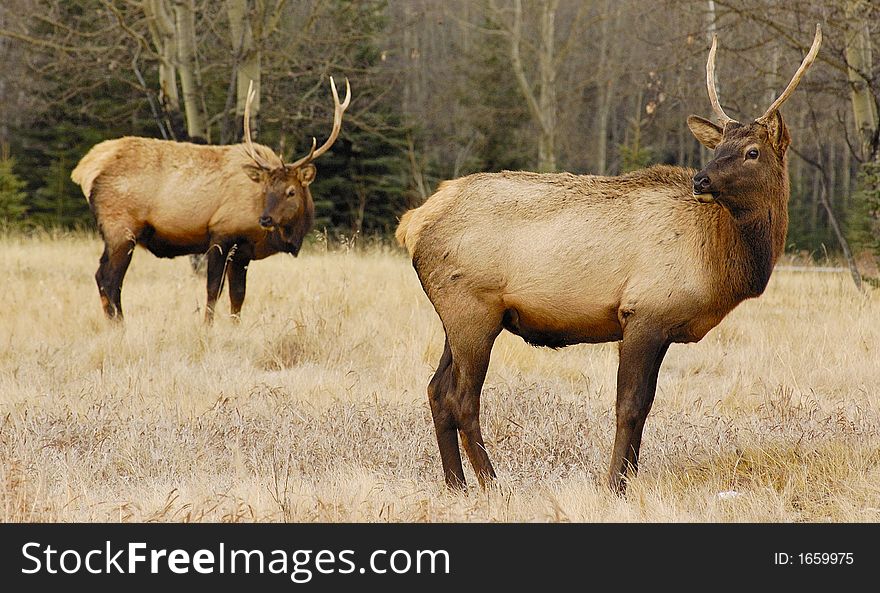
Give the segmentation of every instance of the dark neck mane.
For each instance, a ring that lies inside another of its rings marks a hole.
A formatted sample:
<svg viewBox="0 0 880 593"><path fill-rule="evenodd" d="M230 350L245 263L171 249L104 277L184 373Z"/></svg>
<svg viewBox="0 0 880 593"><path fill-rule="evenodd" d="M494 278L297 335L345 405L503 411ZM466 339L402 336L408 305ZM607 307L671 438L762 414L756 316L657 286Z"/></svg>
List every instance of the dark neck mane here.
<svg viewBox="0 0 880 593"><path fill-rule="evenodd" d="M772 207L760 212L753 212L734 221L736 232L732 253L736 260L731 264L729 280L737 287L736 293L742 298L751 298L763 293L769 281L772 271L781 251L775 244L774 238L778 231L773 227L783 222L775 219Z"/></svg>

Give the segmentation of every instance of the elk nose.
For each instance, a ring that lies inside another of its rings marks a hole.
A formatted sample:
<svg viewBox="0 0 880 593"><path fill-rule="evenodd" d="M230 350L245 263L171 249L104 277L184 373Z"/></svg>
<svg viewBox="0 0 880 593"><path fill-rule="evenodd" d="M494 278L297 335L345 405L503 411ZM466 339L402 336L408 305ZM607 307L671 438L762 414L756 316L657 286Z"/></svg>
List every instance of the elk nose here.
<svg viewBox="0 0 880 593"><path fill-rule="evenodd" d="M711 185L711 182L708 175L702 173L697 175L693 179L693 193L696 194L708 193Z"/></svg>
<svg viewBox="0 0 880 593"><path fill-rule="evenodd" d="M272 217L267 215L262 215L259 220L260 226L264 228L270 228L275 226L274 222Z"/></svg>

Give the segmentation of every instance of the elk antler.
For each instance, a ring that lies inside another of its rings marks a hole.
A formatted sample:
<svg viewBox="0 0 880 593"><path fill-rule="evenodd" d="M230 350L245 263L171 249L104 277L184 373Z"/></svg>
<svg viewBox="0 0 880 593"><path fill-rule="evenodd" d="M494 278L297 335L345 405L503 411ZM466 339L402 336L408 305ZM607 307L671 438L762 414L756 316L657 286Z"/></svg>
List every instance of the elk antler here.
<svg viewBox="0 0 880 593"><path fill-rule="evenodd" d="M319 157L329 149L335 141L340 133L343 113L349 105L351 99L349 82L346 78L346 96L344 101L340 103L337 90L332 75L330 78L331 89L335 105L334 112L334 119L331 134L327 140L321 147L316 149L316 139L313 138L312 146L310 152L305 156L286 167L295 168L300 167Z"/></svg>
<svg viewBox="0 0 880 593"><path fill-rule="evenodd" d="M270 170L274 168L272 164L257 152L252 142L250 127L250 108L256 93L253 87L253 80L251 80L249 85L243 120L245 148L246 152L260 169Z"/></svg>
<svg viewBox="0 0 880 593"><path fill-rule="evenodd" d="M719 102L715 77L715 56L717 48L717 35L713 35L712 43L709 54L707 65L707 87L711 105L717 117L722 128L728 123L735 121L724 112Z"/></svg>
<svg viewBox="0 0 880 593"><path fill-rule="evenodd" d="M818 53L822 40L821 24L817 23L815 36L811 47L799 68L782 94L775 100L764 114L755 121L762 124L767 122L787 99L796 88L807 70L813 63Z"/></svg>

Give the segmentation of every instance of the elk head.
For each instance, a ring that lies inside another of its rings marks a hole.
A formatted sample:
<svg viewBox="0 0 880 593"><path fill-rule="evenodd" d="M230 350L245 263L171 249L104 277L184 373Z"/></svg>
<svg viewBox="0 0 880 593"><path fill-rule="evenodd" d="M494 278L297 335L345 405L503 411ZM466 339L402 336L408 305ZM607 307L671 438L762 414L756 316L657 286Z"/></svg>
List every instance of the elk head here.
<svg viewBox="0 0 880 593"><path fill-rule="evenodd" d="M701 202L717 202L735 214L758 209L766 199L783 193L787 201L786 153L791 140L779 109L795 89L806 71L816 58L822 39L821 28L818 24L811 48L787 87L762 116L750 123L743 124L727 116L721 107L718 99L715 80L715 58L717 39L713 38L707 65L707 88L713 111L719 121L718 125L700 117L692 115L687 120L688 126L699 142L714 152L714 157L693 179L693 193Z"/></svg>
<svg viewBox="0 0 880 593"><path fill-rule="evenodd" d="M316 148L316 139L313 138L311 149L307 155L292 163L286 165L279 155L277 161L267 159L254 145L251 138L249 121L250 109L255 93L252 81L249 88L244 117L244 132L245 150L253 162L245 165L245 171L254 182L262 185L264 200L263 210L257 222L262 229L269 231L278 229L285 240L301 240L301 238L287 237L288 229L291 225L298 226L314 206L309 188L316 175L316 169L312 161L327 151L333 144L340 133L343 113L350 104L350 85L346 78L346 98L341 103L332 76L330 81L334 104L334 119L331 134L321 147Z"/></svg>

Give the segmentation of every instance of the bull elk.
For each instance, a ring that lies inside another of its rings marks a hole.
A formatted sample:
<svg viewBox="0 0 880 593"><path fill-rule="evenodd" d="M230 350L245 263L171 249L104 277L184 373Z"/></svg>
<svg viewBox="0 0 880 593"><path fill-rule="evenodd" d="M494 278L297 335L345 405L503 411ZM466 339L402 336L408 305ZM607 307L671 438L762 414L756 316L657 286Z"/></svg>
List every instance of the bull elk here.
<svg viewBox="0 0 880 593"><path fill-rule="evenodd" d="M458 436L482 487L495 477L480 427L480 396L495 339L504 328L533 345L558 348L574 344L619 341L615 435L608 477L610 488L623 494L629 477L636 475L643 428L654 398L659 369L670 343L697 342L742 301L762 294L785 243L789 192L786 153L791 138L779 110L815 59L822 40L818 25L812 47L786 89L758 119L744 125L727 116L718 102L715 80L715 38L707 62L707 91L719 125L692 115L686 122L697 140L715 153L702 171L672 166L654 166L617 177L503 171L471 175L442 183L425 204L402 215L396 234L398 242L407 249L424 290L444 325L445 348L427 390L446 483L452 489L465 486Z"/></svg>
<svg viewBox="0 0 880 593"><path fill-rule="evenodd" d="M248 263L281 252L297 255L314 219L314 205L309 187L317 175L313 161L331 147L340 133L343 113L350 103L350 87L346 79L346 98L341 103L332 76L330 82L335 107L333 124L329 139L318 149L314 137L308 154L288 165L268 147L251 142L249 115L255 91L250 87L244 115L244 144L213 146L137 137L125 137L98 143L80 160L70 177L80 185L94 215L105 246L95 278L106 317L122 319L121 286L136 243L158 256L170 258L187 254L207 253L207 298L205 320L209 323L227 275L232 317L237 320L245 297Z"/></svg>

